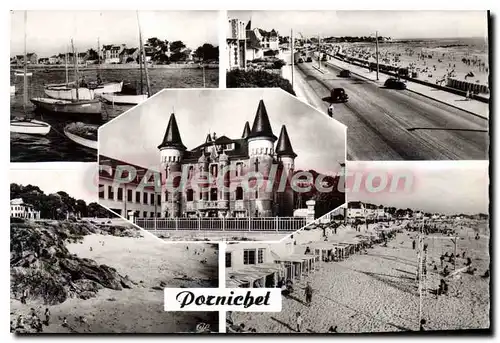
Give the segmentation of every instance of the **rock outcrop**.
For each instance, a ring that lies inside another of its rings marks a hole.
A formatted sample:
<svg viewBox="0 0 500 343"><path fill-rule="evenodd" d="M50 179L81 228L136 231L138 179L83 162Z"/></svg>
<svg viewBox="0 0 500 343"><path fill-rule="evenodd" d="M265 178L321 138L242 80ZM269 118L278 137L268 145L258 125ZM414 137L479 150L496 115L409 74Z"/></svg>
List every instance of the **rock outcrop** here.
<svg viewBox="0 0 500 343"><path fill-rule="evenodd" d="M53 222L21 223L11 223L11 254L10 258L11 274L11 298L21 300L24 290L28 292L28 299L42 300L46 304L58 304L72 297L87 299L95 296L100 289L105 288L119 290L133 287L134 283L127 277L122 276L113 268L106 265L99 265L95 261L71 255L65 245L69 242L78 242L86 235L106 232L108 233L129 234L129 228L119 229L99 226L84 222L52 221Z"/></svg>

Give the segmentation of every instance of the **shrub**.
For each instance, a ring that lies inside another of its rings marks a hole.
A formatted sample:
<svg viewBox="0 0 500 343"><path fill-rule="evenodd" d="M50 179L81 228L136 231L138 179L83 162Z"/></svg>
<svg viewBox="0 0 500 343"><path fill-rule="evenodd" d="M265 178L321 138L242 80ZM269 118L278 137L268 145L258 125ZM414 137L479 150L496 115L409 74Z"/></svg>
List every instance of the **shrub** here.
<svg viewBox="0 0 500 343"><path fill-rule="evenodd" d="M228 72L226 76L226 83L228 88L269 88L278 87L295 96L295 93L289 81L278 75L262 70L252 70L246 71L237 69Z"/></svg>

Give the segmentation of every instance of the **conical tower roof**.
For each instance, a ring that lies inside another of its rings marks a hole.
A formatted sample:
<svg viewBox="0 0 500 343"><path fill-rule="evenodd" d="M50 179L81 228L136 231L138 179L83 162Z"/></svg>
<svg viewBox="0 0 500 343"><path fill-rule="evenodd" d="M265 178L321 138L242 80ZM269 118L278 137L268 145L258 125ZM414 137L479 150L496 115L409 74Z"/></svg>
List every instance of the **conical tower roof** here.
<svg viewBox="0 0 500 343"><path fill-rule="evenodd" d="M158 149L167 148L175 148L181 150L186 150L186 147L183 145L178 127L175 117L175 115L173 112L170 117L168 125L162 143L158 147Z"/></svg>
<svg viewBox="0 0 500 343"><path fill-rule="evenodd" d="M250 134L247 138L265 137L271 139L273 142L277 140L277 137L273 134L269 118L263 100L260 100L257 111Z"/></svg>
<svg viewBox="0 0 500 343"><path fill-rule="evenodd" d="M246 139L250 134L250 126L248 120L245 124L244 128L241 139Z"/></svg>
<svg viewBox="0 0 500 343"><path fill-rule="evenodd" d="M293 150L287 131L286 127L287 126L283 125L282 126L280 134L276 148L276 154L279 156L290 156L294 158L297 156Z"/></svg>

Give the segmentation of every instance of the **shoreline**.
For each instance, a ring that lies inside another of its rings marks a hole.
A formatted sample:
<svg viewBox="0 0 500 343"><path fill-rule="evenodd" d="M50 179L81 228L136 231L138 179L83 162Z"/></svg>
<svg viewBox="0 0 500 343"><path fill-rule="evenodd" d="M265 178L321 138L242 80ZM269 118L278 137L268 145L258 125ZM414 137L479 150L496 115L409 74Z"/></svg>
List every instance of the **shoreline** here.
<svg viewBox="0 0 500 343"><path fill-rule="evenodd" d="M99 70L133 70L140 69L140 66L137 64L102 64L98 67L96 66L79 66L79 71L83 71L90 70L88 71ZM154 69L202 69L203 67L198 64L170 64L166 65L149 65L148 68L149 70ZM43 71L47 70L47 69L51 71L56 70L65 71L65 65L43 65L29 65L29 71ZM206 64L204 69L219 69L219 64ZM22 68L20 65L19 67L11 65L10 67L10 71L13 72ZM74 70L74 66L68 66L68 70Z"/></svg>

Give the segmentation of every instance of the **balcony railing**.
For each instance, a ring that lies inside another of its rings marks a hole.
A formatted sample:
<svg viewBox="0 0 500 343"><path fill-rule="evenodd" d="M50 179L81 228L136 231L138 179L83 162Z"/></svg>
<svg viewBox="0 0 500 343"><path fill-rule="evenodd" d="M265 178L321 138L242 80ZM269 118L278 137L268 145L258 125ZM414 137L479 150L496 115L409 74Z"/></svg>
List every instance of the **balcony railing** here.
<svg viewBox="0 0 500 343"><path fill-rule="evenodd" d="M255 217L253 218L135 218L135 224L142 228L148 230L157 231L213 231L256 232L294 232L304 227L307 223L306 218L300 217Z"/></svg>

